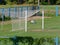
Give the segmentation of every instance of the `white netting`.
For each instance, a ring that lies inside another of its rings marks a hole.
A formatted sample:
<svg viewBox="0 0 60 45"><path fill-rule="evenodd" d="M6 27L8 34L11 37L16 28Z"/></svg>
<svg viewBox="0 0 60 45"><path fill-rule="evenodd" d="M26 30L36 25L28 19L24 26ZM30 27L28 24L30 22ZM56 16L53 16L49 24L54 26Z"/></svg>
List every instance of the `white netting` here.
<svg viewBox="0 0 60 45"><path fill-rule="evenodd" d="M8 31L13 30L11 31L21 30L25 30L25 10L27 10L27 8L24 9L19 7L15 7L13 8L4 8L0 9L0 13L2 17L1 16L2 20L1 22L0 20L0 30L4 31ZM6 19L10 17L12 19L10 20L4 21L4 17L5 15Z"/></svg>
<svg viewBox="0 0 60 45"><path fill-rule="evenodd" d="M25 15L23 10L21 9L23 8L13 8L15 9L12 8L10 9L14 11L11 12L11 16L12 26L12 31L19 30L25 30ZM15 11L17 12L14 12Z"/></svg>

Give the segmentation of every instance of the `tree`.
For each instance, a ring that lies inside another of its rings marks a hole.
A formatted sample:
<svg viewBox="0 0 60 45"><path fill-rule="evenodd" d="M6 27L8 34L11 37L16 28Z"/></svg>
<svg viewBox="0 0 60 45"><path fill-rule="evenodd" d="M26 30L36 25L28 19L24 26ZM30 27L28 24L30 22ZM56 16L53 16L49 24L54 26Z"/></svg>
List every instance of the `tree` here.
<svg viewBox="0 0 60 45"><path fill-rule="evenodd" d="M7 2L4 0L0 0L0 4L2 5L6 5Z"/></svg>
<svg viewBox="0 0 60 45"><path fill-rule="evenodd" d="M33 0L34 5L35 4L35 0Z"/></svg>
<svg viewBox="0 0 60 45"><path fill-rule="evenodd" d="M60 0L57 0L56 3L56 4L60 4Z"/></svg>
<svg viewBox="0 0 60 45"><path fill-rule="evenodd" d="M48 4L50 4L50 0L48 0Z"/></svg>
<svg viewBox="0 0 60 45"><path fill-rule="evenodd" d="M19 4L23 4L24 2L24 0L17 0L18 5Z"/></svg>

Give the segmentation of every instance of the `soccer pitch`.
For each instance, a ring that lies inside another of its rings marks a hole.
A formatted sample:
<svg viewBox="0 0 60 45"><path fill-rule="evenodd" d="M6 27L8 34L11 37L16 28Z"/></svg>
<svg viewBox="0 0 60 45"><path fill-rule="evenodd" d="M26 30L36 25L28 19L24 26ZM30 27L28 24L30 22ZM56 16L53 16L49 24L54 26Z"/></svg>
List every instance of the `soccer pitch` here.
<svg viewBox="0 0 60 45"><path fill-rule="evenodd" d="M49 37L49 36L55 37L55 36L59 36L60 37L59 33L60 34L60 16L58 16L57 17L55 16L55 6L52 7L52 6L44 6L44 9L45 9L46 13L45 16L47 16L48 18L46 18L44 19L44 30L42 31L42 19L41 19L41 16L38 19L35 19L35 21L36 23L35 24L31 24L31 22L30 21L28 21L28 27L27 27L28 28L28 32L25 32L24 30L16 30L16 31L11 31L12 25L10 23L9 24L7 24L6 25L4 24L3 30L0 30L0 36L9 36L10 37L10 36L32 36L32 37L38 37L39 38L40 37L46 36ZM49 10L53 10L53 12L49 12ZM41 9L43 6L41 6ZM54 12L54 14L53 13ZM49 18L49 17L51 17ZM48 8L49 8L49 9ZM47 11L46 10L47 10ZM1 28L1 27L0 27ZM8 27L8 28L7 28ZM7 29L7 30L6 29Z"/></svg>
<svg viewBox="0 0 60 45"><path fill-rule="evenodd" d="M45 21L45 28L44 26L45 30L43 31L42 32L41 28L40 24L41 26L40 22L41 24L41 19L36 20L36 24L31 24L29 21L28 24L28 29L29 27L28 32L26 32L23 30L13 31L13 32L9 30L6 30L5 31L6 27L8 29L7 26L11 29L11 25L10 24L6 25L4 25L4 30L3 30L0 31L0 35L5 36L30 36L37 37L41 36L39 37L44 36L54 36L59 35L60 37L59 33L60 35L59 31L60 33L60 20L59 22L60 16L56 17L55 17L47 19L47 18L43 21ZM34 31L32 31L33 29ZM35 30L36 30L37 31L35 31ZM39 32L39 30L40 30L40 31Z"/></svg>

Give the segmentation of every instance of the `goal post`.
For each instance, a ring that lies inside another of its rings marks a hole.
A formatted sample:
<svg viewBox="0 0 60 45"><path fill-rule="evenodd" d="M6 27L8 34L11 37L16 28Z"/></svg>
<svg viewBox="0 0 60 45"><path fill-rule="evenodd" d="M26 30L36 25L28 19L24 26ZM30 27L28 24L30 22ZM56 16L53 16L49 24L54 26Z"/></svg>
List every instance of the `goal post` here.
<svg viewBox="0 0 60 45"><path fill-rule="evenodd" d="M25 10L25 32L27 32L27 20L28 10Z"/></svg>
<svg viewBox="0 0 60 45"><path fill-rule="evenodd" d="M44 9L42 9L42 32L44 29Z"/></svg>
<svg viewBox="0 0 60 45"><path fill-rule="evenodd" d="M12 16L12 14L11 14L11 22L12 22L12 31L16 31L16 30L24 30L25 32L27 32L27 13L29 12L27 11L27 7L25 11L22 7L18 7L13 9L15 11L13 13L15 14ZM11 10L12 10L12 9ZM11 13L12 13L12 12Z"/></svg>

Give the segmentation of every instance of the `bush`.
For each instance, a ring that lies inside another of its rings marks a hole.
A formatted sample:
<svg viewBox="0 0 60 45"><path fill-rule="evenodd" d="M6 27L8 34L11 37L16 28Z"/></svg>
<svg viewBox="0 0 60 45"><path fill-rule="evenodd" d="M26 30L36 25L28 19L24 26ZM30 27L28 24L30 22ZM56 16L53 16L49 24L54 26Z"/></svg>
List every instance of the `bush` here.
<svg viewBox="0 0 60 45"><path fill-rule="evenodd" d="M42 5L47 5L49 3L45 2L41 2Z"/></svg>
<svg viewBox="0 0 60 45"><path fill-rule="evenodd" d="M5 21L10 20L12 19L8 16L9 17L5 17Z"/></svg>
<svg viewBox="0 0 60 45"><path fill-rule="evenodd" d="M3 21L1 20L5 21L5 16L3 16L4 20L2 19L2 15L0 15L0 21Z"/></svg>
<svg viewBox="0 0 60 45"><path fill-rule="evenodd" d="M59 0L55 2L57 3L56 4L60 5L60 0Z"/></svg>
<svg viewBox="0 0 60 45"><path fill-rule="evenodd" d="M0 3L2 5L6 5L8 3L4 0L2 0Z"/></svg>
<svg viewBox="0 0 60 45"><path fill-rule="evenodd" d="M12 42L13 42L14 45L18 45L18 43L22 43L23 44L28 43L28 45L55 45L54 38L48 37L49 38L45 37L38 38L28 37L24 37L20 36L22 37L16 36L15 37L7 38L0 38L0 41L3 41L1 40L5 41L5 45L6 45L7 42L8 44L8 40Z"/></svg>
<svg viewBox="0 0 60 45"><path fill-rule="evenodd" d="M0 16L0 21L4 20L3 21L11 20L11 19L8 15L7 17L5 16L4 15L2 20L2 16Z"/></svg>

